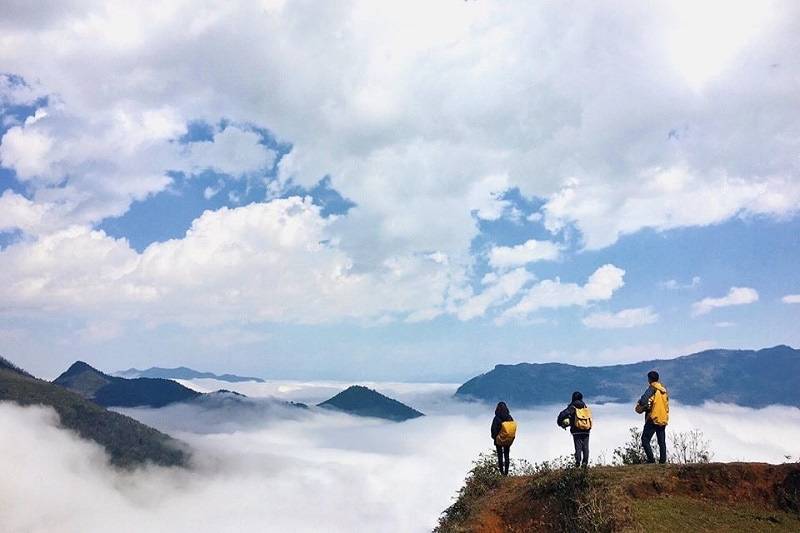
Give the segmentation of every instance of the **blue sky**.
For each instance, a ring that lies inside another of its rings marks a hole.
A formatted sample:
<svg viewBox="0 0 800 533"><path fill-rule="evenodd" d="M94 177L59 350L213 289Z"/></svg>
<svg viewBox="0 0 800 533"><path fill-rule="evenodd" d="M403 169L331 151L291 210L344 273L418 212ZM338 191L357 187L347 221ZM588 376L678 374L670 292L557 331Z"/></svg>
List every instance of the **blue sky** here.
<svg viewBox="0 0 800 533"><path fill-rule="evenodd" d="M403 9L357 1L317 10L299 3L238 4L205 20L195 11L188 22L167 9L153 26L151 8L77 3L36 21L19 5L3 25L15 45L0 52L0 353L36 373L52 377L78 357L106 369L179 365L281 378L461 380L502 362L541 361L605 364L679 355L711 347L756 348L782 343L799 346L800 168L797 8L793 3L743 4L725 11L679 2L642 6L534 6L523 3L411 3ZM73 44L58 57L41 44L49 39Z"/></svg>

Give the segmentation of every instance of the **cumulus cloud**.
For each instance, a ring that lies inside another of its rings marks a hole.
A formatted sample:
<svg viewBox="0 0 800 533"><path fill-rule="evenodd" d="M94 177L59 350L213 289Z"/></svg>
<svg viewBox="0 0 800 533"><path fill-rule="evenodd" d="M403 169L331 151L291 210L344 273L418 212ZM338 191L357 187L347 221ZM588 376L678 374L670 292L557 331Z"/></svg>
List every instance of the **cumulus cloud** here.
<svg viewBox="0 0 800 533"><path fill-rule="evenodd" d="M135 125L150 113L171 115L179 126L196 117L214 122L223 117L265 125L293 144L294 149L281 165L280 179L308 185L329 174L335 187L360 206L360 216L396 248L437 249L463 254L476 230L471 212L491 219L503 210L496 186L485 188L487 177L546 200L545 217L551 229L574 223L590 248L602 247L645 226L659 229L716 223L741 213L784 215L798 209L797 124L787 118L796 107L797 5L787 0L756 11L744 4L726 8L726 16L682 2L667 2L653 6L621 4L616 8L522 3L431 3L418 1L386 5L357 0L320 8L302 3L232 3L223 11L210 4L177 0L165 8L114 2L101 5L75 2L39 17L16 5L3 30L6 44L0 51L5 70L39 82L65 106L84 139L89 131L119 133L104 126L123 114ZM65 125L46 132L17 130L9 138L9 158L23 174L50 172L65 141L75 137ZM102 154L76 154L75 161L106 161L117 146L101 142ZM714 24L714 47L696 30ZM51 43L70 43L54 57ZM119 180L139 180L136 175L122 175Z"/></svg>
<svg viewBox="0 0 800 533"><path fill-rule="evenodd" d="M500 269L511 268L527 264L532 262L558 259L562 248L556 243L549 241L542 241L531 239L522 244L510 247L500 246L493 247L489 252L489 263L493 268Z"/></svg>
<svg viewBox="0 0 800 533"><path fill-rule="evenodd" d="M789 294L791 295L786 295L782 297L781 301L784 303L789 304L793 304L800 303L800 294Z"/></svg>
<svg viewBox="0 0 800 533"><path fill-rule="evenodd" d="M487 434L492 408L479 404L449 402L425 417L399 424L318 411L290 418L267 408L233 422L190 408L126 411L174 432L194 448L194 463L190 471L151 467L131 472L110 469L101 448L60 428L53 410L0 403L0 425L15 428L15 439L0 439L0 499L7 504L3 511L3 531L35 533L56 530L92 532L107 531L111 521L119 532L168 529L177 532L248 530L273 529L291 531L430 531L441 511L448 506L477 453L491 449ZM700 427L711 443L715 459L782 462L800 436L800 409L777 406L756 410L720 404L686 407L675 401L672 406L670 429L678 432ZM552 409L513 410L521 429L511 456L536 461L569 454L573 445L571 439L551 423ZM628 440L628 428L642 423L628 405L592 405L597 420L603 420L592 432L592 459L610 458L612 449ZM430 434L437 434L437 446L430 446ZM777 418L788 422L774 425Z"/></svg>
<svg viewBox="0 0 800 533"><path fill-rule="evenodd" d="M610 329L629 328L656 323L659 318L658 314L654 312L652 307L636 308L624 309L615 313L600 312L590 314L582 319L583 324L590 328L605 329Z"/></svg>
<svg viewBox="0 0 800 533"><path fill-rule="evenodd" d="M236 208L208 211L195 220L184 238L152 244L139 254L123 239L115 239L82 226L75 226L31 240L17 242L0 251L4 268L1 274L0 298L7 306L59 313L75 312L89 316L101 308L106 319L146 318L147 322L219 323L245 317L250 321L316 323L349 318L376 318L383 314L406 315L415 311L446 306L446 288L458 284L438 256L414 255L390 258L373 271L357 272L350 257L333 241L329 229L334 220L320 216L320 208L306 198L293 197Z"/></svg>
<svg viewBox="0 0 800 533"><path fill-rule="evenodd" d="M468 320L484 315L488 308L504 303L518 294L529 281L533 280L534 276L521 267L510 272L501 275L493 274L488 274L483 281L484 288L482 292L469 298L458 307L457 315L460 320Z"/></svg>
<svg viewBox="0 0 800 533"><path fill-rule="evenodd" d="M597 269L582 286L574 283L562 283L559 278L552 280L542 280L525 291L519 302L503 312L500 321L517 318L525 318L532 313L540 309L576 306L584 306L595 301L601 301L610 299L615 291L624 285L623 277L626 271L611 264L606 264Z"/></svg>
<svg viewBox="0 0 800 533"><path fill-rule="evenodd" d="M716 298L708 297L696 302L692 306L692 312L693 316L697 316L706 314L717 308L750 304L758 301L759 297L758 292L754 289L746 287L731 287L727 295L722 297Z"/></svg>

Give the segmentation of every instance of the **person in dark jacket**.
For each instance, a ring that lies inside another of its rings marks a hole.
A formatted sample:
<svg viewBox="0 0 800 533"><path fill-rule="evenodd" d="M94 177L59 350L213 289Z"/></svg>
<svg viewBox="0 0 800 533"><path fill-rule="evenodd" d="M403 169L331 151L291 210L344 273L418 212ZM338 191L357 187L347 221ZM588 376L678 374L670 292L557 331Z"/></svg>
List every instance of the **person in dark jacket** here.
<svg viewBox="0 0 800 533"><path fill-rule="evenodd" d="M499 402L496 407L495 414L491 427L491 437L496 449L499 470L502 475L507 476L509 469L509 462L510 448L511 444L504 444L498 443L498 435L500 434L503 422L512 422L513 418L511 417L509 409L505 402Z"/></svg>
<svg viewBox="0 0 800 533"><path fill-rule="evenodd" d="M587 407L585 403L581 392L575 391L572 395L572 401L567 407L558 414L557 423L559 426L565 429L569 427L574 441L575 457L576 467L580 466L587 467L589 454L589 439L591 428L585 429L576 427L576 409L583 409Z"/></svg>
<svg viewBox="0 0 800 533"><path fill-rule="evenodd" d="M660 377L658 371L650 371L647 375L649 386L638 401L635 407L637 413L644 413L645 419L641 440L648 463L656 463L650 441L655 433L659 448L659 463L664 464L667 458L666 441L666 426L668 422L669 412L668 394L666 389L660 382Z"/></svg>

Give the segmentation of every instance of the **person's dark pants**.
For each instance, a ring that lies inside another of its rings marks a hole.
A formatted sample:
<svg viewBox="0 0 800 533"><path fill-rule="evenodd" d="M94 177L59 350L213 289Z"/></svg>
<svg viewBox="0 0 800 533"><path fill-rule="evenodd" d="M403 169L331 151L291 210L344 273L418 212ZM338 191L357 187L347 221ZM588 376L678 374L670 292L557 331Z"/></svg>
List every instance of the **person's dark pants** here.
<svg viewBox="0 0 800 533"><path fill-rule="evenodd" d="M574 445L575 449L575 458L576 466L588 466L589 450L589 433L582 433L580 434L573 434Z"/></svg>
<svg viewBox="0 0 800 533"><path fill-rule="evenodd" d="M651 441L654 434L656 435L659 448L659 463L663 464L666 463L667 452L666 451L666 438L665 434L666 426L660 426L655 424L651 421L647 420L644 426L642 434L642 444L648 463L655 463L653 452L651 445Z"/></svg>
<svg viewBox="0 0 800 533"><path fill-rule="evenodd" d="M509 462L510 446L496 446L496 450L499 470L502 475L508 475L509 467Z"/></svg>

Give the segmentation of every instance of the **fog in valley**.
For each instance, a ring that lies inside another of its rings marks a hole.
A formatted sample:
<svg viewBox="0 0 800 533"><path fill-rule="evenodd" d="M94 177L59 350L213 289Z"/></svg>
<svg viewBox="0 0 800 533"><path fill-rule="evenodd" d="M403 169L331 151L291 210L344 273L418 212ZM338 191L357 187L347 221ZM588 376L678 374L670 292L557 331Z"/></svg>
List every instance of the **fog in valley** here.
<svg viewBox="0 0 800 533"><path fill-rule="evenodd" d="M451 500L477 454L490 449L489 429L494 406L452 400L455 385L371 383L372 387L425 412L427 416L398 424L311 408L286 407L278 399L314 404L341 390L346 384L327 382L226 383L202 380L185 383L199 390L234 389L254 398L243 407L208 408L178 404L159 409L127 409L119 411L167 432L189 444L194 452L191 469L146 467L129 473L109 467L102 448L58 427L57 415L49 409L0 403L0 427L13 428L0 442L0 501L5 502L3 531L240 531L244 530L331 531L429 531ZM782 462L795 453L800 434L800 409L773 405L759 410L720 404L687 407L673 401L669 431L702 430L714 453L713 460ZM560 405L524 410L511 407L519 426L518 438L512 448L512 457L538 462L571 452L571 436L554 424ZM593 405L595 424L591 439L592 459L610 461L613 449L628 440L628 429L643 422L630 405Z"/></svg>

